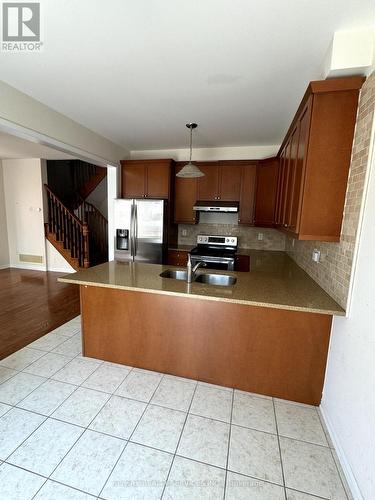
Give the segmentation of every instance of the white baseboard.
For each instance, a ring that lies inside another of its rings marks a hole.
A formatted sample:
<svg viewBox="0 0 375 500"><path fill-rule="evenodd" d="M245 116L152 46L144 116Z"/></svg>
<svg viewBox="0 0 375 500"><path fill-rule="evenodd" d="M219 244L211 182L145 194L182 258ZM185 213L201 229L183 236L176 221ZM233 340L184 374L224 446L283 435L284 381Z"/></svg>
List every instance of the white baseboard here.
<svg viewBox="0 0 375 500"><path fill-rule="evenodd" d="M21 263L23 264L16 263L12 263L7 267L13 268L30 270L41 271L46 271L46 267L45 265L37 264L38 265L34 264Z"/></svg>
<svg viewBox="0 0 375 500"><path fill-rule="evenodd" d="M47 271L51 272L67 273L66 274L77 272L73 269L71 270L67 270L67 268L66 268L51 267L47 269L49 270Z"/></svg>
<svg viewBox="0 0 375 500"><path fill-rule="evenodd" d="M0 269L4 269L12 267L9 265L11 264L3 264L5 265L0 265Z"/></svg>
<svg viewBox="0 0 375 500"><path fill-rule="evenodd" d="M324 408L321 404L318 409L323 419L336 452L339 461L344 475L351 493L354 500L365 500L361 492L351 467L347 459L338 437L328 416L325 412Z"/></svg>

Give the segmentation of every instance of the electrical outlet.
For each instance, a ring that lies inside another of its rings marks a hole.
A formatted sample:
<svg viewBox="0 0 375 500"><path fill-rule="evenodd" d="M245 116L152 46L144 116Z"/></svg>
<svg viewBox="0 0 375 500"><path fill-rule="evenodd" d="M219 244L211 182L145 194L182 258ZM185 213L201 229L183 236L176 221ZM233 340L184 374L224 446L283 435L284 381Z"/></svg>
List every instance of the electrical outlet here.
<svg viewBox="0 0 375 500"><path fill-rule="evenodd" d="M312 255L312 259L314 262L319 263L320 261L321 253L318 249L314 249Z"/></svg>
<svg viewBox="0 0 375 500"><path fill-rule="evenodd" d="M187 231L188 230L184 229L182 231L182 236L185 237L187 236Z"/></svg>
<svg viewBox="0 0 375 500"><path fill-rule="evenodd" d="M257 235L257 239L260 241L264 240L263 239L263 233L258 233Z"/></svg>
<svg viewBox="0 0 375 500"><path fill-rule="evenodd" d="M295 244L295 240L293 237L292 242L292 248L294 248Z"/></svg>

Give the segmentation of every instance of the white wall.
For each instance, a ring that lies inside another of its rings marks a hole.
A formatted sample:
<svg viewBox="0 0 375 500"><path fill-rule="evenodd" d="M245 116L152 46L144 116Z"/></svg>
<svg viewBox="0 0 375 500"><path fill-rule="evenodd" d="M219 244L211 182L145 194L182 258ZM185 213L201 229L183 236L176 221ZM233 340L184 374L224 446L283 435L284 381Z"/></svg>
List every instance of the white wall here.
<svg viewBox="0 0 375 500"><path fill-rule="evenodd" d="M7 227L6 212L4 191L3 182L3 172L2 163L0 159L0 269L2 268L9 267L9 255L8 238Z"/></svg>
<svg viewBox="0 0 375 500"><path fill-rule="evenodd" d="M349 318L334 318L321 410L329 429L340 458L356 499L371 500L375 498L375 329L374 325L375 309L375 226L374 222L375 206L375 156L373 153L367 193L365 200L362 225L359 240L356 268L353 283L351 310Z"/></svg>
<svg viewBox="0 0 375 500"><path fill-rule="evenodd" d="M229 147L207 148L193 148L193 160L200 161L233 160L248 159L260 159L270 157L275 155L279 149L279 145L268 145L264 146ZM166 149L162 150L155 150L131 151L130 154L131 159L146 159L167 158L171 158L177 161L186 161L189 157L189 149Z"/></svg>
<svg viewBox="0 0 375 500"><path fill-rule="evenodd" d="M11 267L40 270L46 270L64 272L75 272L69 264L51 244L45 240L44 231L44 221L47 207L43 198L43 184L46 180L46 168L44 160L35 159L2 160L4 183L4 202L6 209L6 219L8 230L7 245L9 245L9 263ZM38 263L20 261L19 256L21 254L41 257L42 262ZM1 220L1 188L0 190L0 222Z"/></svg>
<svg viewBox="0 0 375 500"><path fill-rule="evenodd" d="M30 136L37 137L40 133L47 141L47 145L53 146L56 140L66 152L78 153L75 148L88 159L95 157L102 159L102 164L115 163L129 156L128 150L114 143L72 120L8 85L0 81L0 125L6 131L10 130L15 132L18 127L30 132Z"/></svg>
<svg viewBox="0 0 375 500"><path fill-rule="evenodd" d="M47 270L50 271L59 272L72 273L76 271L62 256L54 247L48 240L45 240L46 248L46 254Z"/></svg>
<svg viewBox="0 0 375 500"><path fill-rule="evenodd" d="M105 177L96 187L90 194L86 199L86 201L92 204L108 219L108 212L107 189L107 177Z"/></svg>
<svg viewBox="0 0 375 500"><path fill-rule="evenodd" d="M10 265L14 267L20 267L32 269L45 269L46 265L45 245L44 241L42 183L41 159L31 159L15 160L3 160L4 189L7 221L8 233ZM19 258L20 254L32 255L41 257L42 262L36 263L21 262Z"/></svg>

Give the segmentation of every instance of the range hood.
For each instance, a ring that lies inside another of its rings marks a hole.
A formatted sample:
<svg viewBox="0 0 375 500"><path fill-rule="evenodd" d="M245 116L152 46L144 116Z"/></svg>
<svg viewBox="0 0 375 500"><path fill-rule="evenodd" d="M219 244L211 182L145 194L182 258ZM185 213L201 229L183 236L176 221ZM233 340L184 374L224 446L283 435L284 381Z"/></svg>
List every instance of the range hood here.
<svg viewBox="0 0 375 500"><path fill-rule="evenodd" d="M226 201L197 201L193 207L193 211L208 212L214 212L233 213L237 213L239 208L238 202Z"/></svg>

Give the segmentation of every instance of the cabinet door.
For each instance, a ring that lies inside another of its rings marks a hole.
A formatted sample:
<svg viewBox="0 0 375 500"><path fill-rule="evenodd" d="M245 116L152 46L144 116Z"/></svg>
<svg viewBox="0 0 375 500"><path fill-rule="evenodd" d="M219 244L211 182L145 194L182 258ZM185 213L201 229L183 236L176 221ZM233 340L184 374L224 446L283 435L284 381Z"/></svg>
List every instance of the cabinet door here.
<svg viewBox="0 0 375 500"><path fill-rule="evenodd" d="M275 215L277 188L279 165L279 158L271 158L269 159L260 161L257 167L257 172L255 212L255 225L265 227L272 227L275 222Z"/></svg>
<svg viewBox="0 0 375 500"><path fill-rule="evenodd" d="M175 177L175 196L174 219L174 223L192 224L196 224L196 212L193 211L193 207L197 199L197 178L185 178ZM176 172L180 171L183 165L177 167Z"/></svg>
<svg viewBox="0 0 375 500"><path fill-rule="evenodd" d="M296 166L297 154L299 131L299 125L298 121L296 125L291 133L290 140L289 152L288 167L288 174L286 192L285 208L284 223L284 228L290 229L291 223L291 216L293 200L295 182Z"/></svg>
<svg viewBox="0 0 375 500"><path fill-rule="evenodd" d="M169 195L170 171L171 167L170 162L166 162L163 164L156 163L154 164L147 164L147 185L146 194L148 198L159 198L168 199Z"/></svg>
<svg viewBox="0 0 375 500"><path fill-rule="evenodd" d="M213 201L219 199L219 168L217 162L195 162L199 168L204 174L204 176L198 178L198 199L202 201Z"/></svg>
<svg viewBox="0 0 375 500"><path fill-rule="evenodd" d="M290 144L290 140L289 138L285 148L285 154L283 162L283 172L281 188L280 193L280 224L283 228L287 226L287 221L286 217L287 211L287 196L289 176Z"/></svg>
<svg viewBox="0 0 375 500"><path fill-rule="evenodd" d="M239 224L254 225L254 212L255 198L256 176L256 164L241 166L241 187L239 209L239 215L238 220Z"/></svg>
<svg viewBox="0 0 375 500"><path fill-rule="evenodd" d="M219 200L228 201L239 201L240 197L241 177L241 166L237 165L219 165L219 181L220 185Z"/></svg>
<svg viewBox="0 0 375 500"><path fill-rule="evenodd" d="M285 161L286 149L284 148L280 154L279 167L279 171L277 185L276 207L275 212L275 222L277 226L280 226L282 222L282 212L283 202L282 197L284 181L285 173Z"/></svg>
<svg viewBox="0 0 375 500"><path fill-rule="evenodd" d="M125 162L122 165L122 198L143 198L146 193L146 168L143 164L135 165L130 165Z"/></svg>
<svg viewBox="0 0 375 500"><path fill-rule="evenodd" d="M186 267L187 265L188 256L188 252L184 251L172 250L168 250L168 265L179 266Z"/></svg>
<svg viewBox="0 0 375 500"><path fill-rule="evenodd" d="M236 255L235 258L235 271L245 272L249 272L250 270L250 259L249 255Z"/></svg>
<svg viewBox="0 0 375 500"><path fill-rule="evenodd" d="M293 199L291 208L290 223L290 230L298 234L301 211L301 206L303 191L303 186L305 174L306 156L310 122L311 112L311 101L310 99L302 112L298 122L299 127L298 143L295 166L295 177L293 189Z"/></svg>

